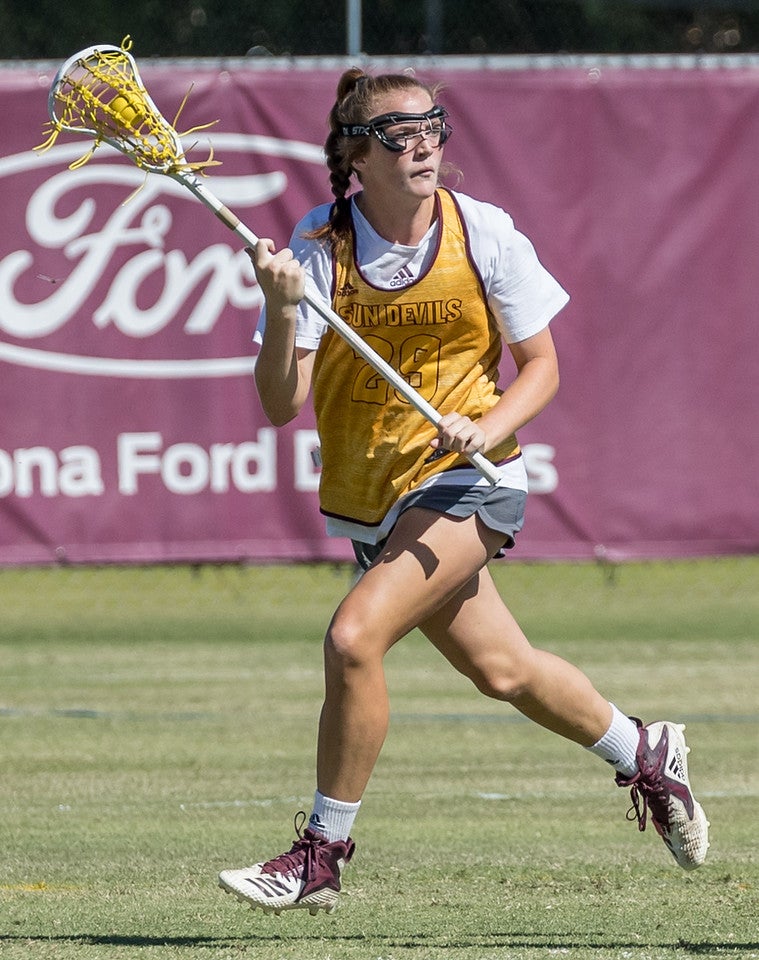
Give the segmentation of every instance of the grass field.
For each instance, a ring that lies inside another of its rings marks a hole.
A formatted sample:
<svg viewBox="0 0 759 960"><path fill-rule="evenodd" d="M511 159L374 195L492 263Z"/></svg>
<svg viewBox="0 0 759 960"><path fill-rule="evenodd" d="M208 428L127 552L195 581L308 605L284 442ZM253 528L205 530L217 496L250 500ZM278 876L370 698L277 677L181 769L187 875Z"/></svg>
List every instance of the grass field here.
<svg viewBox="0 0 759 960"><path fill-rule="evenodd" d="M624 817L630 800L595 757L521 720L510 707L483 699L415 634L387 658L393 716L391 731L356 825L357 856L346 874L342 906L335 915L269 917L248 910L216 888L217 871L274 855L290 846L293 814L312 800L314 730L321 697L321 637L331 611L351 582L348 566L0 570L0 958L215 960L534 960L555 957L601 960L660 960L714 957L759 958L759 558L620 566L503 564L493 567L503 593L534 642L579 663L609 698L647 720L663 717L687 722L693 785L713 824L708 864L691 874L679 870L652 829L641 835Z"/></svg>

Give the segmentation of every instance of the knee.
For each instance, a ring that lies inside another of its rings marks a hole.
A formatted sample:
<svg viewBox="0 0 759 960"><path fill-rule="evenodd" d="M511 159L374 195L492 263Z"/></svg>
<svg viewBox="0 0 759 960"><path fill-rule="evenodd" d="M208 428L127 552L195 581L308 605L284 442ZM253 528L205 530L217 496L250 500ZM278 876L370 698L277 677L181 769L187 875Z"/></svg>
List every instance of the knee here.
<svg viewBox="0 0 759 960"><path fill-rule="evenodd" d="M373 659L373 643L364 617L354 615L349 610L338 609L331 622L326 635L324 646L326 667L329 671L345 673L363 666Z"/></svg>
<svg viewBox="0 0 759 960"><path fill-rule="evenodd" d="M469 676L479 692L490 698L505 702L516 703L529 691L531 683L529 670L526 664L517 663L480 665Z"/></svg>

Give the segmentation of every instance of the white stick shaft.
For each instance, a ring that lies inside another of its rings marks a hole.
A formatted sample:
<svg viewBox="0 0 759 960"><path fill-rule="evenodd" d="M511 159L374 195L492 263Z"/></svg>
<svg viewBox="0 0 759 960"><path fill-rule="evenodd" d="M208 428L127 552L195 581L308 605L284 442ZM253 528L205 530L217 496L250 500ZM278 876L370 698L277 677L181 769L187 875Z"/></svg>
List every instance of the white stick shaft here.
<svg viewBox="0 0 759 960"><path fill-rule="evenodd" d="M381 357L334 311L324 301L311 284L307 285L304 299L329 325L341 337L408 402L433 425L437 426L441 418L437 410L427 401ZM217 217L249 246L254 246L259 238L192 173L176 172L170 175L192 191L195 196L215 213ZM479 452L469 456L470 463L492 484L496 484L501 476L498 468Z"/></svg>

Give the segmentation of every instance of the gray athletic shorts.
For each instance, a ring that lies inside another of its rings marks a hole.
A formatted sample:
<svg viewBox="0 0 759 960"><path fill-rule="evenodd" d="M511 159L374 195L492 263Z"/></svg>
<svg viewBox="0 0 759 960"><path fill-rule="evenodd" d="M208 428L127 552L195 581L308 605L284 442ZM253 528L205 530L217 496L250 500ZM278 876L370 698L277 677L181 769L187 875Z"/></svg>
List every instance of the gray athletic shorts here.
<svg viewBox="0 0 759 960"><path fill-rule="evenodd" d="M503 557L505 550L513 548L517 534L523 526L527 493L515 488L496 486L461 486L441 484L426 487L406 496L401 512L413 507L419 507L462 518L476 514L487 528L503 533L504 545L494 556ZM354 539L352 543L356 560L363 569L367 569L382 550L387 540L372 545Z"/></svg>

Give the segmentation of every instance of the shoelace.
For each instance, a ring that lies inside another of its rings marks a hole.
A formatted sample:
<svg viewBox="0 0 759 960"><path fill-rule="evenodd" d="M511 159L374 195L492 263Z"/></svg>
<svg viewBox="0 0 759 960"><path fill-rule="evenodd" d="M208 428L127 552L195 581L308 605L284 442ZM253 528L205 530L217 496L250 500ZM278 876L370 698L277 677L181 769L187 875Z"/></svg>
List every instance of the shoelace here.
<svg viewBox="0 0 759 960"><path fill-rule="evenodd" d="M668 822L669 816L668 795L665 787L660 777L652 778L653 782L640 782L641 774L637 773L629 782L631 788L630 793L632 804L626 814L626 819L631 822L637 820L639 831L643 832L647 827L649 811L655 823L660 822L664 827Z"/></svg>
<svg viewBox="0 0 759 960"><path fill-rule="evenodd" d="M626 813L626 819L631 822L637 820L639 832L643 832L646 828L648 811L648 803L645 792L641 791L636 783L632 783L630 794L632 804Z"/></svg>
<svg viewBox="0 0 759 960"><path fill-rule="evenodd" d="M303 880L310 881L315 875L321 841L311 839L303 836L302 828L306 820L306 815L304 811L300 811L295 815L294 822L295 831L298 837L289 851L267 862L261 869L267 873L279 873L286 875L303 867Z"/></svg>

